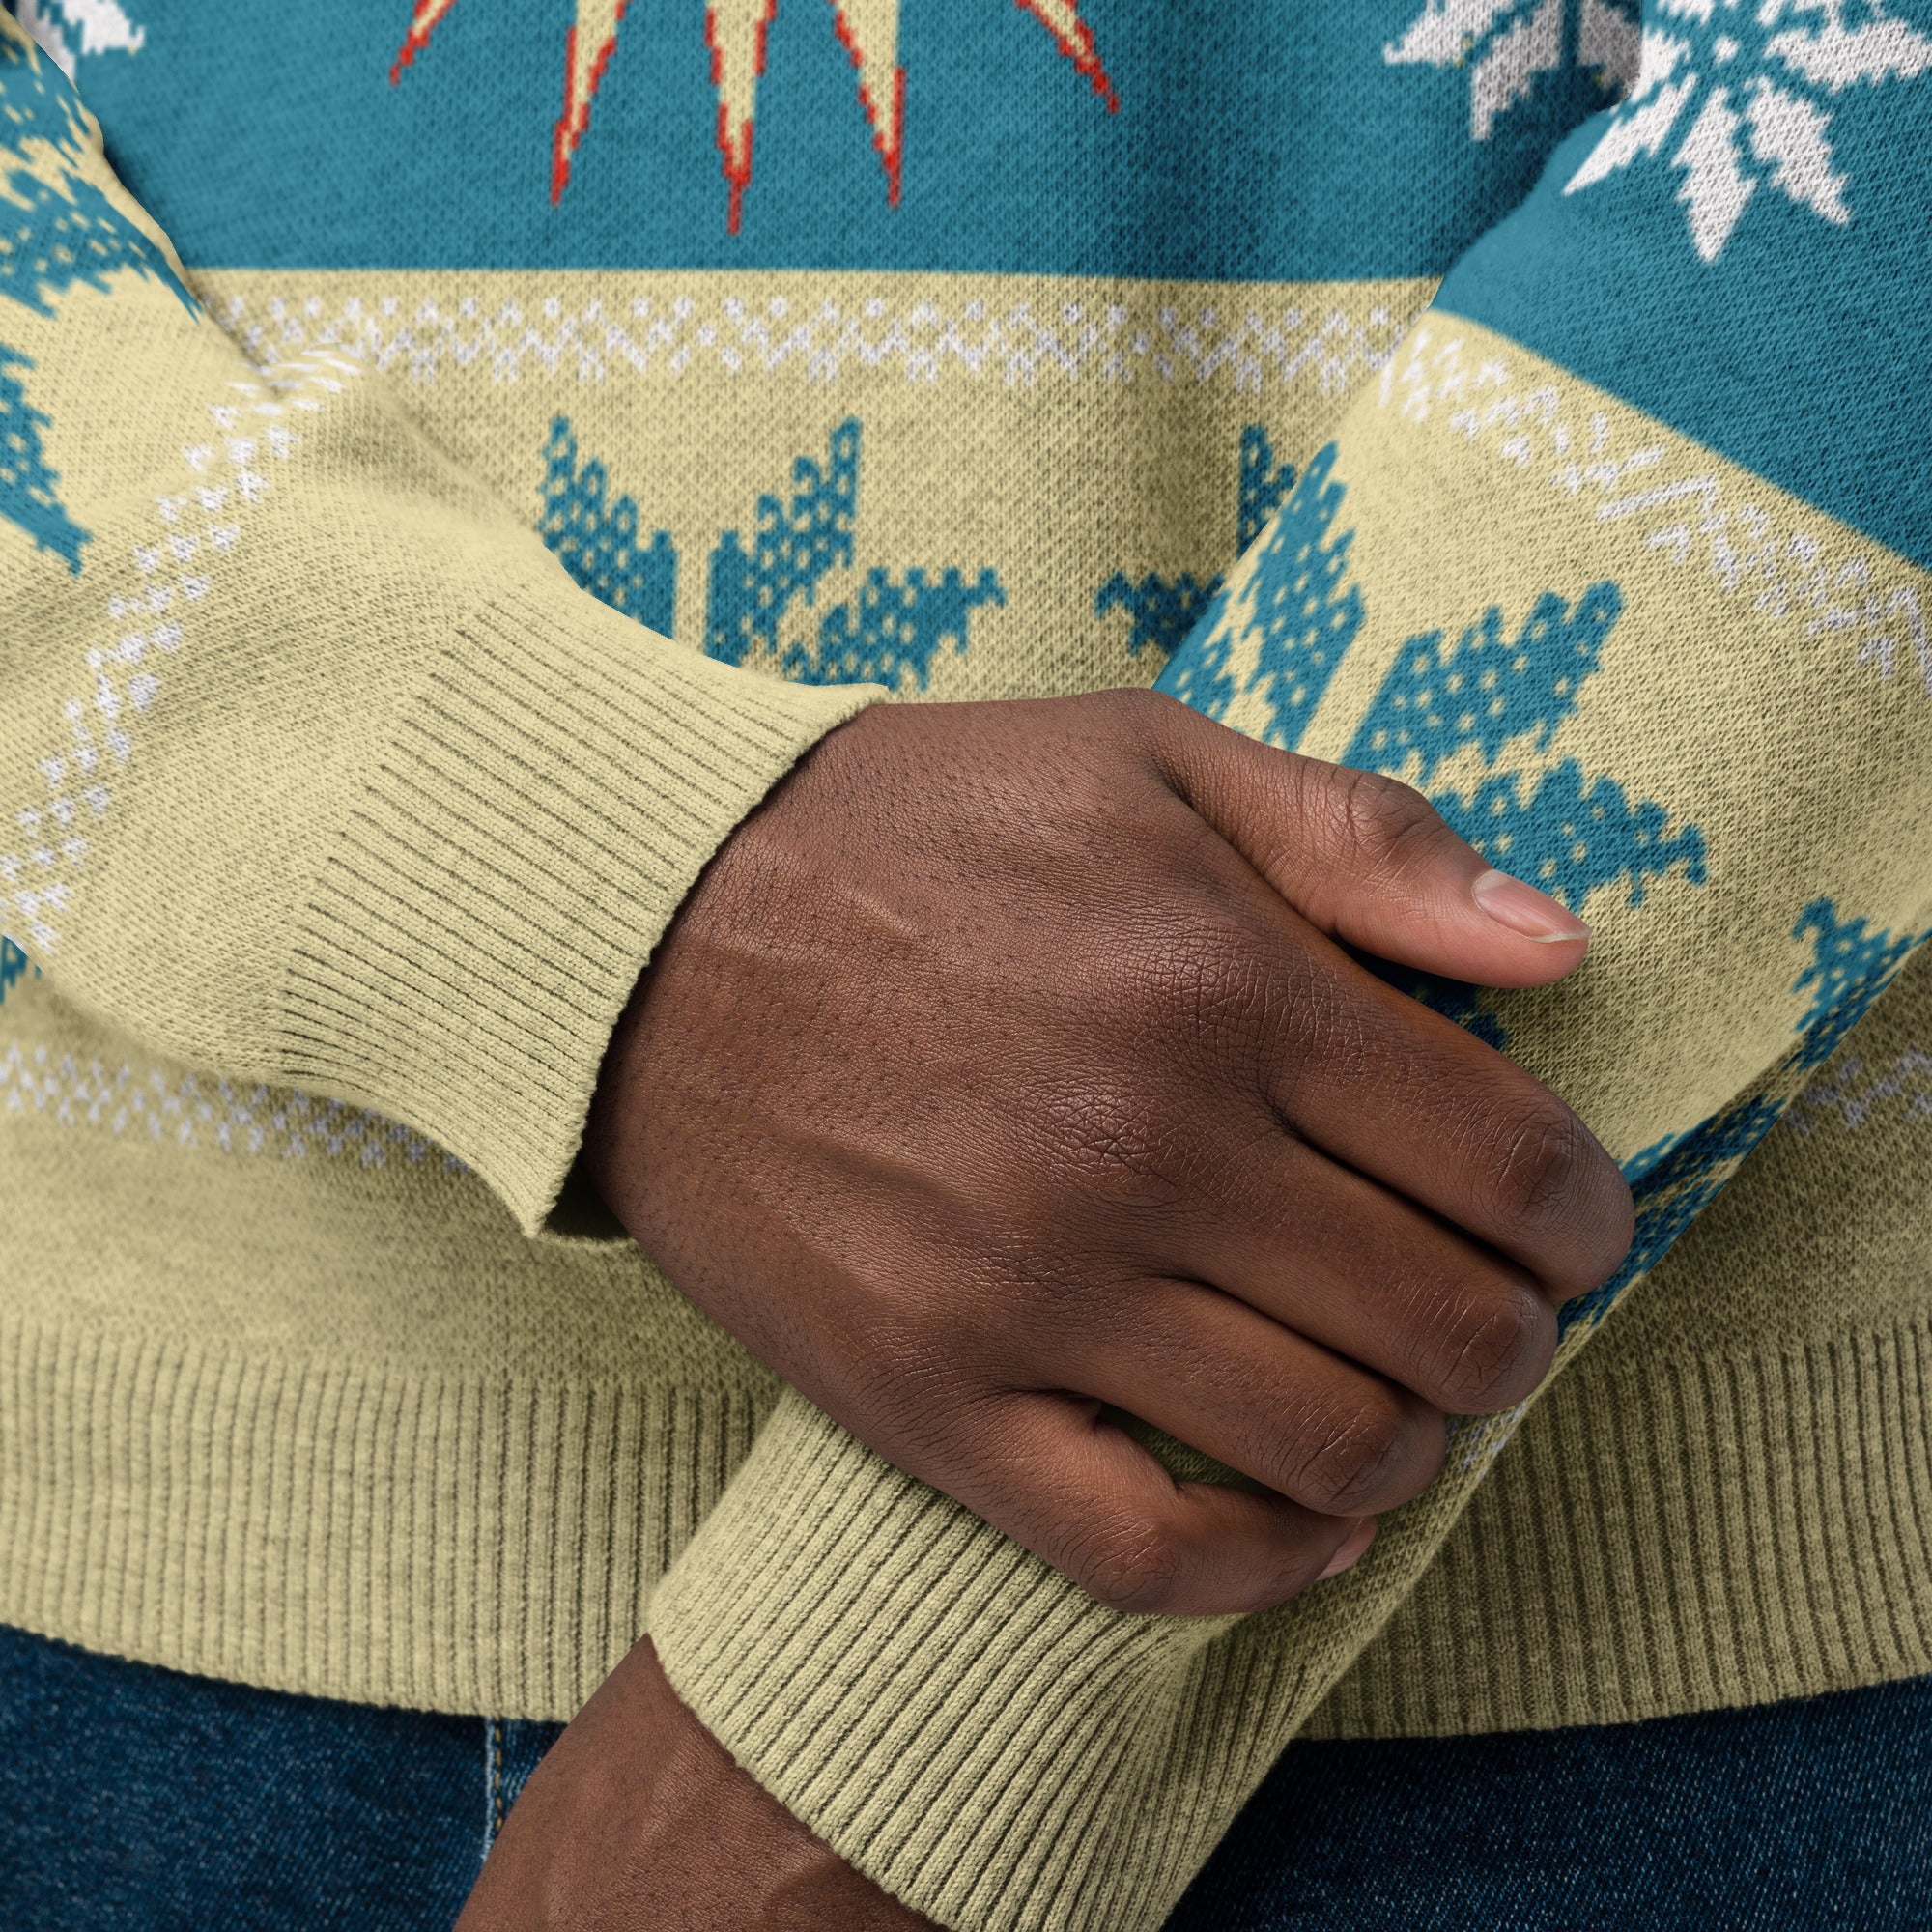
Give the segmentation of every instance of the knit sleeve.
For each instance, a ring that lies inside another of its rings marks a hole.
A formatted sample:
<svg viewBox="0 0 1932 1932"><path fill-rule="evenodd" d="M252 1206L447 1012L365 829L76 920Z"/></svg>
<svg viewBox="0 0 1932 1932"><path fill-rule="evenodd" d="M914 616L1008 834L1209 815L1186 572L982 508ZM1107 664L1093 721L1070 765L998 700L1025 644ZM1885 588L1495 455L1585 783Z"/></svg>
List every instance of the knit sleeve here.
<svg viewBox="0 0 1932 1932"><path fill-rule="evenodd" d="M712 852L804 750L877 692L802 690L723 668L657 637L581 591L528 529L405 420L351 357L321 352L274 368L252 366L194 300L170 246L105 165L99 130L57 68L0 12L0 923L7 979L38 970L71 1001L191 1065L352 1097L434 1138L487 1179L529 1230L544 1221L572 1160L611 1030L668 919Z"/></svg>
<svg viewBox="0 0 1932 1932"><path fill-rule="evenodd" d="M1597 935L1585 967L1556 988L1500 996L1441 984L1415 989L1549 1081L1624 1163L1639 1207L1636 1243L1615 1281L1565 1312L1555 1376L1574 1363L1617 1299L1689 1226L1922 936L1932 912L1932 489L1924 292L1932 246L1932 38L1893 23L1852 29L1822 14L1678 6L1652 21L1635 93L1561 148L1529 201L1455 269L1431 310L1318 453L1163 677L1169 690L1249 734L1406 779L1486 855L1584 913ZM1520 1414L1463 1423L1435 1487L1390 1519L1363 1563L1278 1610L1240 1623L1109 1613L939 1496L900 1476L794 1399L653 1605L653 1630L672 1681L729 1747L787 1804L876 1879L948 1926L987 1932L1152 1932L1276 1755L1422 1575Z"/></svg>

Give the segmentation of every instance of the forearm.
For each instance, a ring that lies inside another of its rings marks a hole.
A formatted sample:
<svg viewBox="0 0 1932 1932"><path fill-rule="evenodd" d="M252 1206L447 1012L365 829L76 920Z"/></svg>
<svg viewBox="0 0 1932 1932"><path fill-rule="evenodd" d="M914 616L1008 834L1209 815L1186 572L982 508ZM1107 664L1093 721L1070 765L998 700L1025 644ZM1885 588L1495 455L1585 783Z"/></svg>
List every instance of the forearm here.
<svg viewBox="0 0 1932 1932"><path fill-rule="evenodd" d="M552 1747L505 1823L458 1924L458 1932L527 1932L590 1924L632 1932L687 1932L693 1925L730 1927L732 1932L795 1932L805 1926L862 1932L930 1932L930 1922L878 1890L790 1815L727 1755L674 1695L646 1637L634 1647Z"/></svg>
<svg viewBox="0 0 1932 1932"><path fill-rule="evenodd" d="M542 545L392 408L384 383L331 354L259 372L199 309L104 163L98 136L64 79L0 19L0 89L13 131L0 162L43 265L0 286L0 327L42 483L0 499L0 797L21 841L0 851L0 926L69 999L169 1054L224 1073L337 1093L409 1122L480 1170L530 1227L542 1219L569 1165L610 1032L661 930L715 847L808 745L869 696L762 685L680 650L579 592Z"/></svg>

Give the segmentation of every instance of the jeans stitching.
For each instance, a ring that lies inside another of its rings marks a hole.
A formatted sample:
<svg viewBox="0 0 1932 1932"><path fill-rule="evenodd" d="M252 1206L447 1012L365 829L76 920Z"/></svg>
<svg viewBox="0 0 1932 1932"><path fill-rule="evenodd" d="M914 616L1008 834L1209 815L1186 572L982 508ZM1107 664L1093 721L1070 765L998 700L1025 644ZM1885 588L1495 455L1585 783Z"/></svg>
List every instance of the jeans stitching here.
<svg viewBox="0 0 1932 1932"><path fill-rule="evenodd" d="M483 1854L487 1858L501 1829L504 1815L503 1801L504 1747L502 1722L497 1718L485 1719L485 1826Z"/></svg>

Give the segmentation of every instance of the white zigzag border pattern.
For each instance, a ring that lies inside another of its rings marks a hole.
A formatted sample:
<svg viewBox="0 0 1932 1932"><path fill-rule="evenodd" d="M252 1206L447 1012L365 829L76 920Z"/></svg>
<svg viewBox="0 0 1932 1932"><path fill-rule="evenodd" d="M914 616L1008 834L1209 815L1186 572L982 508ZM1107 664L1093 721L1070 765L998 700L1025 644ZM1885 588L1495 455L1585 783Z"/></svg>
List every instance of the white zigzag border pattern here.
<svg viewBox="0 0 1932 1932"><path fill-rule="evenodd" d="M617 377L679 377L709 369L730 378L793 375L827 384L854 375L899 372L908 382L996 381L1023 389L1045 381L1187 384L1228 381L1239 394L1313 383L1324 396L1343 393L1385 367L1412 318L1379 300L1363 312L1288 304L1273 315L1208 302L1194 310L1172 301L1067 303L1046 316L1028 298L1003 305L975 298L951 313L932 302L798 300L784 294L730 295L701 306L694 298L573 300L554 294L528 308L514 299L488 306L474 296L448 302L350 295L331 307L316 295L222 296L216 276L208 292L215 314L251 355L281 355L345 348L377 370L433 384L447 368L486 370L495 382L514 383L528 375L591 384Z"/></svg>
<svg viewBox="0 0 1932 1932"><path fill-rule="evenodd" d="M1932 641L1919 582L1904 569L1887 567L1878 549L1846 548L1837 532L1781 526L1765 504L1731 494L1716 474L1686 462L1687 443L1673 450L1634 431L1634 412L1615 423L1605 410L1572 412L1558 384L1525 379L1489 343L1471 355L1465 338L1428 323L1415 330L1380 375L1379 405L1487 447L1495 459L1525 470L1541 465L1549 487L1594 508L1600 523L1635 523L1648 546L1680 566L1700 563L1729 595L1750 594L1757 612L1777 621L1804 620L1805 636L1854 639L1860 663L1874 667L1889 681L1907 653L1932 695Z"/></svg>
<svg viewBox="0 0 1932 1932"><path fill-rule="evenodd" d="M1825 1072L1803 1090L1781 1122L1785 1129L1807 1137L1817 1130L1817 1117L1835 1115L1849 1132L1862 1129L1885 1101L1898 1100L1908 1121L1932 1122L1932 1053L1914 1047L1897 1056L1888 1070L1859 1087L1868 1070L1862 1058L1854 1054Z"/></svg>
<svg viewBox="0 0 1932 1932"><path fill-rule="evenodd" d="M92 690L63 702L68 745L40 762L50 798L16 814L31 842L25 851L0 855L0 877L25 924L23 934L44 956L57 949L59 934L50 918L67 913L89 845L83 827L105 816L113 802L109 775L134 755L133 724L161 695L160 662L186 647L188 613L210 594L219 563L243 541L248 511L270 494L273 483L258 463L290 461L302 443L285 419L293 412L316 415L363 370L341 356L318 355L308 360L284 362L230 384L237 400L209 408L215 440L183 447L185 490L156 498L157 540L131 547L131 573L105 604L111 641L87 649ZM414 1164L436 1154L446 1172L465 1172L464 1163L407 1126L339 1100L151 1065L140 1071L16 1041L0 1054L0 1115L37 1115L62 1125L135 1132L184 1148L289 1159L355 1157L362 1166L384 1166L394 1151ZM8 913L10 897L0 893L0 919Z"/></svg>
<svg viewBox="0 0 1932 1932"><path fill-rule="evenodd" d="M133 755L133 724L156 700L162 686L161 664L186 646L192 610L209 595L221 562L243 539L248 511L272 489L268 468L294 457L301 441L285 420L292 412L314 413L361 370L343 356L318 355L311 360L282 364L231 384L237 400L209 407L214 440L183 447L184 489L157 498L156 541L134 545L120 587L105 600L103 640L85 652L91 688L63 701L64 745L39 762L48 797L14 814L23 848L0 853L0 928L43 957L58 949L59 928L89 849L86 827L104 817L113 801L109 777Z"/></svg>

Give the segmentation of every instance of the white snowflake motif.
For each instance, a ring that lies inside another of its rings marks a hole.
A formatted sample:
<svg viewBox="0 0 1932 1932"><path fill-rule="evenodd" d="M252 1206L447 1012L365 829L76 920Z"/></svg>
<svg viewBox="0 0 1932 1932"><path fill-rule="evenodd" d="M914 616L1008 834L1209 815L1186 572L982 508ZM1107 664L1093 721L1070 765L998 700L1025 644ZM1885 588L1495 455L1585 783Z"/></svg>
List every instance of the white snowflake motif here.
<svg viewBox="0 0 1932 1932"><path fill-rule="evenodd" d="M145 42L145 28L132 21L117 0L17 0L15 11L20 24L71 79L78 59L112 52L139 53Z"/></svg>
<svg viewBox="0 0 1932 1932"><path fill-rule="evenodd" d="M1600 85L1610 94L1621 95L1636 74L1639 36L1634 20L1613 0L1425 0L1424 9L1399 40L1384 44L1383 57L1388 65L1426 65L1440 69L1467 66L1469 72L1471 139L1487 142L1500 118L1529 97L1540 74L1558 71L1569 62L1594 71Z"/></svg>
<svg viewBox="0 0 1932 1932"><path fill-rule="evenodd" d="M1932 40L1888 14L1884 0L1657 0L1657 16L1669 24L1644 30L1638 80L1599 142L1564 189L1566 195L1587 188L1640 159L1656 159L1682 122L1690 124L1668 161L1686 177L1676 198L1686 207L1690 241L1705 263L1719 259L1755 191L1766 183L1824 221L1843 227L1852 221L1848 177L1838 170L1830 137L1832 113L1823 103L1853 88L1918 79L1932 69Z"/></svg>

